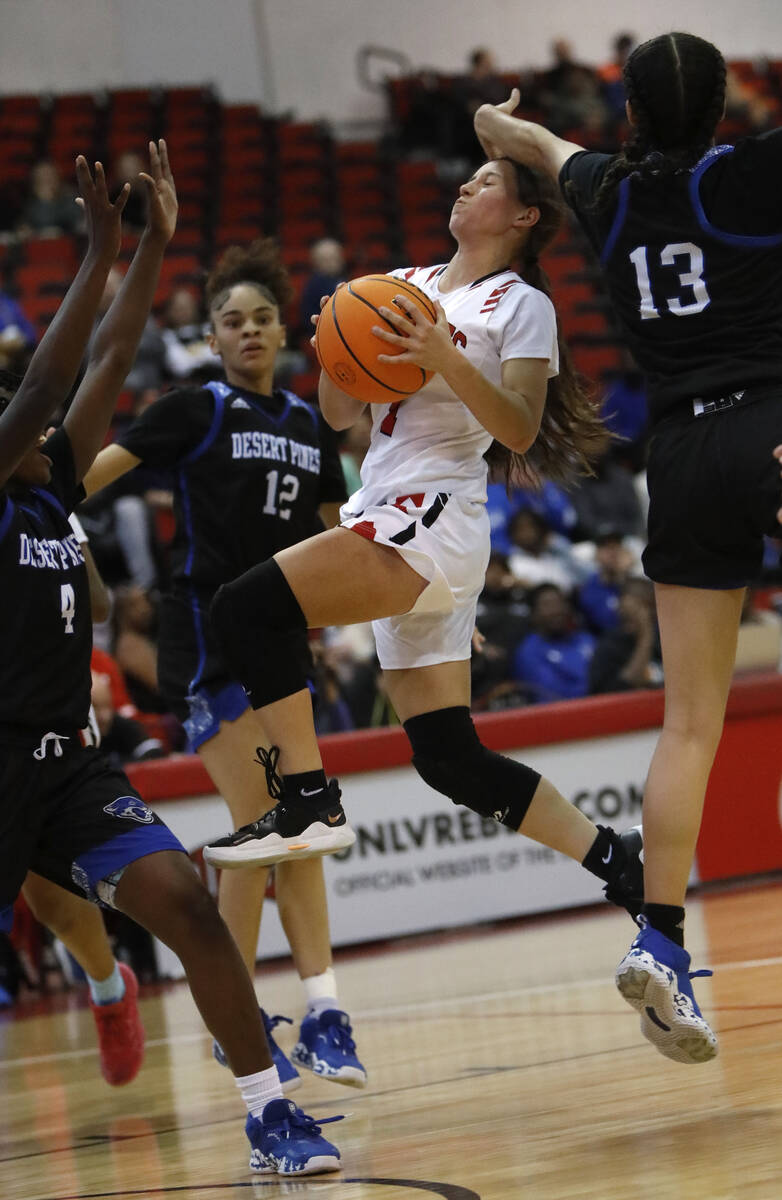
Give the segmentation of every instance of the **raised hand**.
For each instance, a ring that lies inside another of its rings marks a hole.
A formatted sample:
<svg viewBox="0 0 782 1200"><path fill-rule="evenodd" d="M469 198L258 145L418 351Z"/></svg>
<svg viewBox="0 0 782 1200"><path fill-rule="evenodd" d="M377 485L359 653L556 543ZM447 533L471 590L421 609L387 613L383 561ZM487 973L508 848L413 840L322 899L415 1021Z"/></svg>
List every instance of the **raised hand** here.
<svg viewBox="0 0 782 1200"><path fill-rule="evenodd" d="M176 227L178 207L175 184L169 163L167 147L164 139L160 139L157 144L153 141L149 141L150 173L141 172L139 177L146 185L148 200L147 230L163 239L167 243L172 237Z"/></svg>
<svg viewBox="0 0 782 1200"><path fill-rule="evenodd" d="M518 108L520 101L520 90L514 86L509 99L498 105L488 105L479 106L485 110L490 109L510 115ZM476 134L486 155L489 160L495 160L503 156L499 151L498 147L487 138L477 131L480 123L477 118L480 108L476 111L475 118Z"/></svg>
<svg viewBox="0 0 782 1200"><path fill-rule="evenodd" d="M437 318L433 324L405 295L394 296L394 302L405 315L400 317L400 312L383 306L378 308L379 313L398 330L398 335L378 326L373 326L373 333L387 343L400 349L400 354L378 354L378 361L390 364L413 363L427 370L441 373L457 353L452 343L449 325L444 311L439 303L435 302Z"/></svg>
<svg viewBox="0 0 782 1200"><path fill-rule="evenodd" d="M89 251L104 262L113 263L119 252L121 241L121 215L130 192L130 184L126 183L116 200L112 203L108 194L104 169L100 162L95 163L93 175L85 157L80 154L76 160L76 171L79 194L77 201L85 214Z"/></svg>

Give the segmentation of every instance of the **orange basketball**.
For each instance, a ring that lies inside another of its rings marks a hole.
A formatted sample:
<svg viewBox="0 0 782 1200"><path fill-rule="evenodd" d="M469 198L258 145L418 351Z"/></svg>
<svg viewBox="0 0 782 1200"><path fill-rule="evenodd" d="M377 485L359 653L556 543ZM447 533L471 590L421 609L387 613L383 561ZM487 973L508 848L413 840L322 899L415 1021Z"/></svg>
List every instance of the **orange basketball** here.
<svg viewBox="0 0 782 1200"><path fill-rule="evenodd" d="M420 289L404 280L385 275L368 275L353 280L335 292L321 311L316 332L315 346L321 366L333 383L344 392L364 402L386 404L401 400L424 387L433 374L409 362L397 365L377 361L379 354L395 354L401 352L372 333L373 326L385 327L397 333L402 332L379 314L379 306L404 311L394 301L394 296L405 295L433 324L436 319L434 304Z"/></svg>

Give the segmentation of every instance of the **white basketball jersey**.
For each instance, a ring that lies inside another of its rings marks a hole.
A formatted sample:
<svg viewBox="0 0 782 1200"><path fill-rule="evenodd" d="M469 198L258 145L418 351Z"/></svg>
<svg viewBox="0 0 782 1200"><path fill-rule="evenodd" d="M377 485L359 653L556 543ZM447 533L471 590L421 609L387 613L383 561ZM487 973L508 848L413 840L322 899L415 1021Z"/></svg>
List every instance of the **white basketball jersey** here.
<svg viewBox="0 0 782 1200"><path fill-rule="evenodd" d="M370 446L361 469L362 486L345 507L354 514L371 504L416 492L448 492L485 502L487 470L484 454L494 440L438 373L424 388L402 401L385 406L373 404L373 425ZM558 373L556 321L553 305L545 294L525 283L516 272L507 269L450 291L440 292L439 281L448 264L432 267L393 270L392 275L411 282L442 306L449 321L453 343L492 384L501 385L501 364L509 359L528 358L548 359L550 377Z"/></svg>

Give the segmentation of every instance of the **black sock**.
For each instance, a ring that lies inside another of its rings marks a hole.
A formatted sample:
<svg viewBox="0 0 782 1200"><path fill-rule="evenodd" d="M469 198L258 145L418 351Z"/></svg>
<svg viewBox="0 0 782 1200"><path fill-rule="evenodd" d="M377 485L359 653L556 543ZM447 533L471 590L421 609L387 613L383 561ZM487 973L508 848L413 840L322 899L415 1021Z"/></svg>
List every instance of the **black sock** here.
<svg viewBox="0 0 782 1200"><path fill-rule="evenodd" d="M683 907L668 905L645 903L642 909L642 913L647 919L650 925L679 946L684 947L684 926L685 911Z"/></svg>
<svg viewBox="0 0 782 1200"><path fill-rule="evenodd" d="M610 882L623 870L627 860L627 854L618 834L613 829L597 825L598 832L593 843L582 862L583 867L605 882Z"/></svg>
<svg viewBox="0 0 782 1200"><path fill-rule="evenodd" d="M286 775L284 779L285 790L284 795L284 801L302 807L317 810L321 808L326 796L327 782L325 773L323 769Z"/></svg>

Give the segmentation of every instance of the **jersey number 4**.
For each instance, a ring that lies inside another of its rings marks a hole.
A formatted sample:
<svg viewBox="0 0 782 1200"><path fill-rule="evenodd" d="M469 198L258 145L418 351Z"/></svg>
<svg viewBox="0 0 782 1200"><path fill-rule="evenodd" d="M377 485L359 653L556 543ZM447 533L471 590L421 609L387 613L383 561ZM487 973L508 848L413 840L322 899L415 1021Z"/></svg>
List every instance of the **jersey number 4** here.
<svg viewBox="0 0 782 1200"><path fill-rule="evenodd" d="M660 255L660 266L665 267L679 267L677 260L687 259L685 269L677 271L680 289L691 289L689 297L664 297L664 303L671 314L678 316L694 315L703 311L709 305L710 300L703 275L704 267L703 252L698 246L690 242L666 244ZM640 299L640 315L642 320L658 318L661 314L654 298L650 276L648 252L647 246L639 246L628 255L635 270Z"/></svg>
<svg viewBox="0 0 782 1200"><path fill-rule="evenodd" d="M75 592L72 584L63 584L60 588L61 610L61 616L65 623L65 634L71 634L74 632L74 627L73 622L75 614Z"/></svg>

